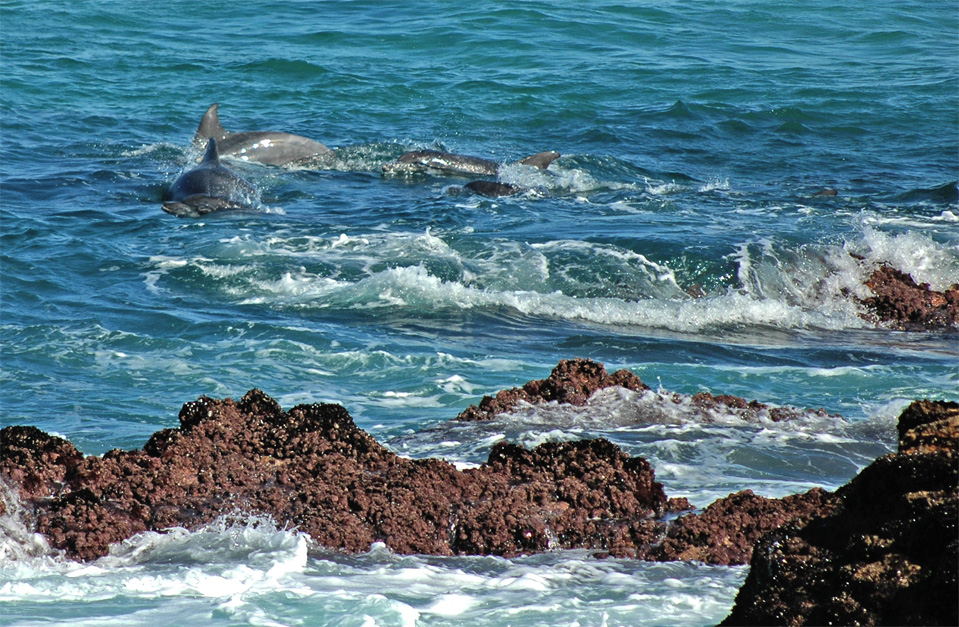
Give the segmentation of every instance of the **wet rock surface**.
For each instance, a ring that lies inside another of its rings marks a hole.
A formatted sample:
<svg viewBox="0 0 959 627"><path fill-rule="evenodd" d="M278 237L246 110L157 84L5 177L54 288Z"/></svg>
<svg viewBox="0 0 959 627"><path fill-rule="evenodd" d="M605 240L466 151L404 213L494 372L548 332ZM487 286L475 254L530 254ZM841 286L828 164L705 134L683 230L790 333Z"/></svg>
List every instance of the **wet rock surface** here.
<svg viewBox="0 0 959 627"><path fill-rule="evenodd" d="M873 292L874 296L863 299L863 304L875 320L896 329L913 331L930 330L959 330L959 284L954 284L949 288L941 292L932 289L928 283L917 284L910 275L902 272L886 264L882 264L871 275L864 284Z"/></svg>
<svg viewBox="0 0 959 627"><path fill-rule="evenodd" d="M957 468L959 441L959 403L916 401L899 418L899 452L879 458L835 494L839 498L831 514L802 521L796 521L764 536L754 549L750 572L724 625L883 625L959 625L959 575L959 478Z"/></svg>
<svg viewBox="0 0 959 627"><path fill-rule="evenodd" d="M764 532L819 508L828 500L822 490L783 499L766 499L746 491L721 499L704 511L667 522L665 515L694 509L685 498L668 499L646 459L630 457L605 439L544 444L532 450L502 441L493 447L486 465L463 472L438 459L411 460L399 457L358 428L340 405L301 405L287 412L258 389L238 401L203 398L182 406L179 428L158 431L140 451L110 451L101 458L85 457L68 442L27 426L0 430L0 474L18 489L36 529L72 557L89 560L105 554L110 544L142 531L178 527L193 528L235 511L269 514L281 524L295 525L325 547L359 553L380 540L397 553L511 555L561 548L590 548L607 555L657 560L697 560L717 564L748 563L754 542ZM562 361L548 378L484 399L486 412L497 413L522 400L584 404L594 391L615 385L638 391L649 389L633 374L624 370L608 375L603 365L587 360ZM720 405L748 414L769 408L740 398L699 394L691 402L706 409Z"/></svg>

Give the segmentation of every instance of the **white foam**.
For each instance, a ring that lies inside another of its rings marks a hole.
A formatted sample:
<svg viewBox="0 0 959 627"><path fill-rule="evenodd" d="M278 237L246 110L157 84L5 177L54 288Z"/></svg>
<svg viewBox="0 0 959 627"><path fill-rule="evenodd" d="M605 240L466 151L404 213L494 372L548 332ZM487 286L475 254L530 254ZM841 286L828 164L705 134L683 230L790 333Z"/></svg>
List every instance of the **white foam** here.
<svg viewBox="0 0 959 627"><path fill-rule="evenodd" d="M323 551L315 558L306 557L307 538L295 531L279 529L267 519L253 517L225 518L192 533L178 528L162 534L144 533L115 548L110 555L91 564L55 569L39 566L11 577L10 564L0 565L0 600L21 603L53 603L78 610L72 624L150 625L189 622L221 622L272 625L288 624L291 614L326 624L417 625L436 620L461 623L506 624L522 619L537 624L639 624L656 615L647 606L660 604L675 609L675 621L718 619L728 610L745 570L685 564L649 564L630 560L592 559L587 551L567 551L524 558L395 556L380 543L365 554L353 556ZM645 604L627 598L641 589Z"/></svg>
<svg viewBox="0 0 959 627"><path fill-rule="evenodd" d="M920 232L910 231L899 233L889 233L870 226L868 218L864 217L861 229L862 241L849 245L857 252L864 253L868 260L874 262L887 262L894 268L911 275L917 283L929 283L931 288L940 291L948 288L959 280L959 236L953 238L952 243L941 243Z"/></svg>
<svg viewBox="0 0 959 627"><path fill-rule="evenodd" d="M152 144L145 144L138 148L121 152L122 156L127 157L133 157L148 156L155 152L162 151L174 151L181 154L183 150L182 146L166 142L159 142Z"/></svg>
<svg viewBox="0 0 959 627"><path fill-rule="evenodd" d="M0 478L0 499L5 504L6 512L0 519L0 572L10 576L11 582L0 585L0 599L8 598L11 594L15 598L22 586L30 587L29 583L20 580L37 571L67 573L80 567L64 559L62 552L52 549L45 537L32 531L28 525L26 511L22 505L17 491Z"/></svg>
<svg viewBox="0 0 959 627"><path fill-rule="evenodd" d="M642 253L607 244L570 240L556 240L531 244L493 239L478 250L459 250L428 229L421 233L346 235L324 238L279 234L260 241L243 234L224 240L216 260L209 254L185 258L153 257L145 279L150 290L157 291L159 278L186 267L195 268L226 296L240 303L315 308L440 310L508 307L524 315L553 317L606 325L641 326L683 332L697 332L740 326L834 329L864 328L858 305L848 294L865 297L865 269L840 247L793 251L783 249L770 240L742 244L734 255L740 287L692 299L680 285L675 269Z"/></svg>
<svg viewBox="0 0 959 627"><path fill-rule="evenodd" d="M730 191L730 184L728 178L725 179L710 181L700 186L698 190L699 192L704 193L714 191Z"/></svg>
<svg viewBox="0 0 959 627"><path fill-rule="evenodd" d="M685 187L680 184L672 182L656 183L651 183L647 178L646 183L646 192L655 196L663 196L684 191Z"/></svg>

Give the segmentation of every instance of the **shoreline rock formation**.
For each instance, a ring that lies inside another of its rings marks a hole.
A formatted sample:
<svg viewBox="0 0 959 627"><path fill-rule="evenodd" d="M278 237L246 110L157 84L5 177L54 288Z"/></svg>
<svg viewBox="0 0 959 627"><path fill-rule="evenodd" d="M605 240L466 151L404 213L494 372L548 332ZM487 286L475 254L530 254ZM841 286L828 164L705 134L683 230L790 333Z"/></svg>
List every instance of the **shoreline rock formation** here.
<svg viewBox="0 0 959 627"><path fill-rule="evenodd" d="M819 489L778 499L763 498L747 490L724 497L698 512L667 516L693 509L684 498L668 498L647 460L629 456L605 439L543 444L531 450L504 441L494 446L485 465L462 471L439 459L402 459L358 428L343 406L326 404L299 405L287 411L260 390L251 390L239 401L202 398L182 406L179 428L158 431L141 450L108 452L101 457L84 456L70 442L25 425L0 429L0 478L17 493L29 526L72 559L91 560L107 554L111 545L142 531L182 527L193 529L235 512L270 514L280 525L295 525L323 547L361 553L378 541L400 554L511 556L565 548L587 548L596 554L659 561L692 560L718 565L751 564L751 571L725 624L956 624L959 549L957 467L959 408L957 403L916 401L901 415L899 452L878 459L835 494ZM561 361L548 378L485 398L460 419L490 419L522 403L587 403L592 393L613 385L647 393L650 389L628 370L608 375L602 365L586 360ZM743 418L789 419L797 409L777 408L732 396L704 394L670 402L691 402L707 411L718 406ZM0 516L9 508L0 490Z"/></svg>
<svg viewBox="0 0 959 627"><path fill-rule="evenodd" d="M654 520L671 506L646 459L630 457L606 439L544 444L532 450L508 443L497 443L483 467L461 471L439 459L409 460L388 450L356 426L340 405L300 405L285 413L274 400L255 389L238 401L203 398L183 405L179 428L158 431L140 451L110 451L101 458L82 455L71 443L28 426L0 429L0 474L17 488L35 529L74 559L91 560L106 554L110 545L143 531L177 527L194 528L237 510L269 514L281 524L295 525L324 547L361 553L380 540L397 553L502 555L509 556L558 548L592 547L620 555L654 541L662 525Z"/></svg>
<svg viewBox="0 0 959 627"><path fill-rule="evenodd" d="M763 532L824 507L829 498L821 489L784 499L767 499L744 491L719 500L704 511L667 522L665 515L694 509L685 498L668 498L647 460L627 455L606 439L544 444L530 450L505 442L495 445L483 467L461 471L439 459L410 460L395 455L357 427L340 405L300 405L286 412L266 394L254 389L237 402L204 398L185 404L179 414L180 428L157 431L140 451L110 451L100 458L83 456L71 443L31 427L9 427L0 431L0 476L17 488L35 529L74 559L89 560L106 554L110 545L143 531L176 527L195 528L238 510L271 515L278 523L295 525L325 547L360 553L379 540L398 553L499 555L506 556L563 548L588 548L607 555L657 560L695 559L717 564L745 564L751 557L752 546ZM595 391L612 386L649 390L633 373L623 370L608 376L602 364L580 359L561 361L548 378L484 400L488 418L520 401L584 404ZM699 407L729 407L747 417L770 408L738 397L703 395L692 397Z"/></svg>
<svg viewBox="0 0 959 627"><path fill-rule="evenodd" d="M624 369L608 374L603 364L587 359L578 358L560 361L547 378L528 382L521 387L502 390L493 396L484 396L478 405L472 405L458 415L454 420L461 421L491 421L499 414L509 413L523 403L534 405L539 404L556 403L580 406L586 405L597 391L612 387L619 387L636 392L651 391L650 387L644 383L633 373ZM777 422L812 413L821 416L828 416L823 409L805 410L783 406L777 407L731 395L701 392L690 396L674 393L668 395L668 401L677 404L688 402L699 411L705 413L715 410L737 415L745 422L755 421L761 416L767 416L770 420Z"/></svg>
<svg viewBox="0 0 959 627"><path fill-rule="evenodd" d="M959 473L959 403L916 401L904 410L899 419L899 450L876 460L836 493L838 499L830 514L788 524L764 536L753 551L750 572L737 597L735 606L722 625L877 625L959 625Z"/></svg>

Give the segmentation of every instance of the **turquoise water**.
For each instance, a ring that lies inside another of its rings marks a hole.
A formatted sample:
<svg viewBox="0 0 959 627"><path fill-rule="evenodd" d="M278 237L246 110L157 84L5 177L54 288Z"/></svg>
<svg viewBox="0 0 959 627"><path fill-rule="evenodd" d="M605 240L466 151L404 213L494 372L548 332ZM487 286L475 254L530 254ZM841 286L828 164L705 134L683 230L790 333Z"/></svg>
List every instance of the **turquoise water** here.
<svg viewBox="0 0 959 627"><path fill-rule="evenodd" d="M876 330L861 320L854 298L872 267L883 260L940 289L959 279L959 16L947 3L761 3L727 0L646 7L614 2L332 3L0 2L0 425L30 424L68 438L87 454L141 446L154 430L174 426L180 405L201 395L236 397L258 386L288 407L308 400L341 402L363 427L403 455L443 457L464 465L483 462L493 442L504 438L524 443L602 435L651 461L670 496L688 496L697 506L744 487L772 496L841 484L895 444L895 416L913 397L957 397L957 335ZM402 557L378 547L362 557L336 556L268 520L246 519L190 534L142 537L92 566L64 563L29 534L15 514L3 520L0 615L8 623L158 624L196 620L209 624L452 625L566 625L711 624L726 616L745 571L689 564L653 565L568 552L519 559ZM584 356L635 372L655 389L691 394L703 390L842 414L841 420L808 416L788 425L742 424L722 414L705 421L683 406L665 408L660 398L605 397L586 410L532 409L487 425L450 425L447 421L484 394L546 376L558 359ZM285 130L334 147L336 156L303 168L229 163L260 191L258 213L179 220L160 211L162 192L200 154L190 141L202 114L215 101L227 130ZM507 162L547 149L564 155L545 172L506 166L498 179L532 189L516 197L491 199L458 192L468 178L383 176L381 166L409 149L440 149ZM839 191L835 198L812 196L826 186Z"/></svg>

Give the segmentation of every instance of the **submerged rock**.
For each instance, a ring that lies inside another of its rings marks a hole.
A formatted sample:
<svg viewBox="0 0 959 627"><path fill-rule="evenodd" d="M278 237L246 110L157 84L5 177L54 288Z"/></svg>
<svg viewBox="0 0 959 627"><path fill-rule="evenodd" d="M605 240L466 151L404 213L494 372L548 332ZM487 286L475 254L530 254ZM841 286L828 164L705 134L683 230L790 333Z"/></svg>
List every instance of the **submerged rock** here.
<svg viewBox="0 0 959 627"><path fill-rule="evenodd" d="M837 624L860 625L959 625L959 471L957 466L959 445L959 403L916 401L899 418L899 452L879 458L835 494L839 499L829 515L798 521L765 535L754 549L749 574L724 625L814 625Z"/></svg>
<svg viewBox="0 0 959 627"><path fill-rule="evenodd" d="M941 292L932 289L928 283L917 284L911 275L902 272L884 263L874 271L865 283L874 295L861 301L875 320L901 330L959 330L959 283Z"/></svg>

